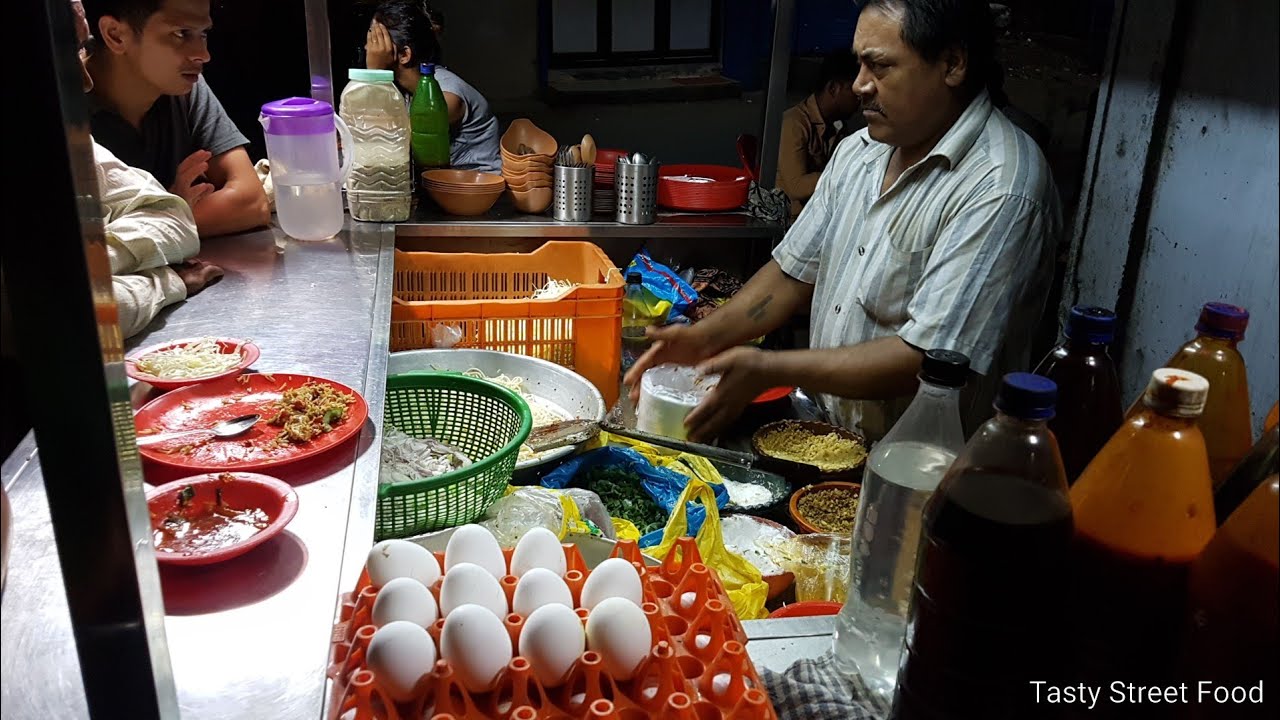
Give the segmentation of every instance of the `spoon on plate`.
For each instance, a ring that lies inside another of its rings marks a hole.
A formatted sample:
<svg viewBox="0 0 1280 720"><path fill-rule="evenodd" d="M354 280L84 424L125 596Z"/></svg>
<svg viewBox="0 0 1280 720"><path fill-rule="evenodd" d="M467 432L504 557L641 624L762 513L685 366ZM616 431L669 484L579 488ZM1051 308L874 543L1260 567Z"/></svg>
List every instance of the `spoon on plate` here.
<svg viewBox="0 0 1280 720"><path fill-rule="evenodd" d="M241 434L249 429L261 419L260 414L250 414L218 422L210 428L188 430L144 436L140 436L137 440L137 446L143 447L191 435L210 434L219 439L230 438Z"/></svg>

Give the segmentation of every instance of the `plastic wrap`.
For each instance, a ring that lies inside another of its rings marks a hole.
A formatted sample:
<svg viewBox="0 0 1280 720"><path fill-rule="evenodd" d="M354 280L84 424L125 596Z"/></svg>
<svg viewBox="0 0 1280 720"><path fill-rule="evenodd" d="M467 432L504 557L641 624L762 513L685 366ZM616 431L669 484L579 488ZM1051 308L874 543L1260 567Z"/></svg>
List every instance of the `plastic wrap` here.
<svg viewBox="0 0 1280 720"><path fill-rule="evenodd" d="M509 488L508 494L493 504L478 523L491 531L502 546L513 547L531 527L545 527L562 539L569 533L597 535L611 540L615 538L612 522L603 504L595 493L581 489L559 490L533 486Z"/></svg>

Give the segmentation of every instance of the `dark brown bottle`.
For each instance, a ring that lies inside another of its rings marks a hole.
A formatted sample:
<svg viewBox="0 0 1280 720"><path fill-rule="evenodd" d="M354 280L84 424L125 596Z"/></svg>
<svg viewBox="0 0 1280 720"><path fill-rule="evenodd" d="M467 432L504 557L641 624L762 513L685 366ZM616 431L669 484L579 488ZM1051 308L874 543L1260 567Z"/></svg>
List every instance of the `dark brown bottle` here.
<svg viewBox="0 0 1280 720"><path fill-rule="evenodd" d="M1050 378L1059 388L1056 415L1048 424L1058 441L1068 484L1073 484L1088 464L1122 424L1124 413L1116 367L1107 349L1114 337L1116 315L1110 310L1096 307L1076 306L1071 309L1064 331L1065 340L1048 354L1035 369L1035 373Z"/></svg>

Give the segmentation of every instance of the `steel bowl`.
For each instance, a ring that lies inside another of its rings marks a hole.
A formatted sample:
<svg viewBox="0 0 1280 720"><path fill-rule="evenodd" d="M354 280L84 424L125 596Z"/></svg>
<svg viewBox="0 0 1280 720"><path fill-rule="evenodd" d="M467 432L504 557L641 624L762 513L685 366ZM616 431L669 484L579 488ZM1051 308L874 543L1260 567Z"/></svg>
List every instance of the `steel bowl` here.
<svg viewBox="0 0 1280 720"><path fill-rule="evenodd" d="M424 349L390 353L388 365L388 376L416 372L451 371L460 373L474 368L489 376L503 374L525 378L525 392L545 400L570 413L572 419L584 419L599 422L604 418L606 407L602 396L592 383L573 371L545 360L509 353L488 350L468 349ZM574 452L577 446L570 446L549 451L537 458L516 463L516 471L522 471L557 462Z"/></svg>

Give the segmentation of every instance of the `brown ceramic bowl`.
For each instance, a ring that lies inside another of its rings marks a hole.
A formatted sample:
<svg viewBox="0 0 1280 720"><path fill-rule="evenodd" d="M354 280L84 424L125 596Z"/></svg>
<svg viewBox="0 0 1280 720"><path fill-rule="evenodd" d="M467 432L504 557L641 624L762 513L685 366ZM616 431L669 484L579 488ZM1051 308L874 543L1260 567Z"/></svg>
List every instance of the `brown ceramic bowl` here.
<svg viewBox="0 0 1280 720"><path fill-rule="evenodd" d="M516 178L508 178L507 185L510 189L523 192L539 188L549 188L553 187L553 180L540 174Z"/></svg>
<svg viewBox="0 0 1280 720"><path fill-rule="evenodd" d="M466 186L495 187L501 188L505 182L501 175L473 170L449 169L434 169L422 172L422 177L425 183L446 186Z"/></svg>
<svg viewBox="0 0 1280 720"><path fill-rule="evenodd" d="M753 434L751 440L752 449L759 456L775 457L762 449L760 441L770 433L791 425L796 426L815 435L825 435L833 433L858 443L869 453L870 447L865 438L857 433L837 426L815 421L781 420L764 425ZM866 455L861 462L851 468L837 470L821 471L820 476L823 481L842 481L857 482L861 480L862 472L866 462ZM782 458L802 462L806 461L799 458Z"/></svg>
<svg viewBox="0 0 1280 720"><path fill-rule="evenodd" d="M792 520L802 533L827 534L833 532L829 530L824 530L812 524L799 510L799 502L804 496L817 491L832 489L842 489L849 490L860 501L861 484L841 481L826 481L801 488L792 494L789 504L789 514ZM852 534L851 527L848 533L841 531L835 534Z"/></svg>
<svg viewBox="0 0 1280 720"><path fill-rule="evenodd" d="M458 192L442 189L428 185L426 189L430 197L448 214L463 216L474 216L484 214L493 206L504 191L505 187L499 186L486 193Z"/></svg>
<svg viewBox="0 0 1280 720"><path fill-rule="evenodd" d="M427 189L433 189L460 195L489 195L496 191L500 193L506 186L505 184L497 186L478 186L454 185L424 182L423 187Z"/></svg>
<svg viewBox="0 0 1280 720"><path fill-rule="evenodd" d="M551 204L553 196L553 188L547 187L522 191L516 190L509 190L514 206L521 212L532 214L544 213Z"/></svg>
<svg viewBox="0 0 1280 720"><path fill-rule="evenodd" d="M513 157L518 158L522 155L531 153L522 153L518 150L522 145L533 150L532 154L549 156L553 156L558 149L558 145L554 137L539 128L527 119L521 118L513 121L503 135L500 141L500 148Z"/></svg>
<svg viewBox="0 0 1280 720"><path fill-rule="evenodd" d="M540 156L531 156L534 160L516 160L504 155L502 159L502 174L507 175L516 175L535 172L549 174L553 173L554 160L549 156L544 159Z"/></svg>

